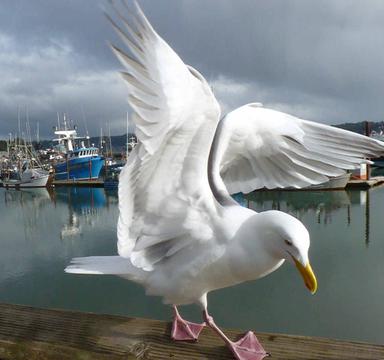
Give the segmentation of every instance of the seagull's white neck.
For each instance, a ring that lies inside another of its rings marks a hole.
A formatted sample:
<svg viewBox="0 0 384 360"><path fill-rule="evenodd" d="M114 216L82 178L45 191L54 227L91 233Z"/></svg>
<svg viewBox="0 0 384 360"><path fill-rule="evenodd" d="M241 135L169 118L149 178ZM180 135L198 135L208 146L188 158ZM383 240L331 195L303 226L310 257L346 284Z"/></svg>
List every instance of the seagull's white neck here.
<svg viewBox="0 0 384 360"><path fill-rule="evenodd" d="M224 131L225 127L226 116L219 121L217 126L212 144L210 151L208 163L208 178L210 187L214 196L219 203L224 206L237 205L236 201L233 200L228 191L220 174L220 167L223 156L227 145L229 141L230 135L228 132Z"/></svg>
<svg viewBox="0 0 384 360"><path fill-rule="evenodd" d="M225 213L228 217L228 221L230 224L229 218L240 224L234 233L227 251L228 261L232 265L232 269L234 277L242 281L250 280L254 280L264 276L274 271L284 263L284 258L275 249L275 235L269 231L261 214L256 213L249 209L238 207L240 208L232 211L229 208Z"/></svg>

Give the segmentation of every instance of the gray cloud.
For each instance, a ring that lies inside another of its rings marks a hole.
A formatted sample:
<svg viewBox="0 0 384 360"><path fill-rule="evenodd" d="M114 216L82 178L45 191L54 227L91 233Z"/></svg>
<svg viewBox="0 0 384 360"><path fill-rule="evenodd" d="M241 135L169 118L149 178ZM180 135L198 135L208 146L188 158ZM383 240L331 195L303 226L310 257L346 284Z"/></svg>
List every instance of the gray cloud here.
<svg viewBox="0 0 384 360"><path fill-rule="evenodd" d="M368 119L381 122L384 106L380 98L384 88L384 74L382 67L384 60L384 3L378 0L367 3L355 0L310 2L303 0L225 0L217 1L195 0L172 0L141 1L145 12L159 33L179 53L183 60L201 71L211 84L225 111L254 100L301 117L328 123L353 122ZM5 137L10 132L15 132L17 125L17 106L28 107L32 125L38 120L45 137L49 137L51 127L55 124L57 111L69 113L75 122L82 123L82 108L86 116L91 134L97 134L102 123L110 122L112 134L122 134L125 128L125 114L127 109L125 88L116 74L120 67L108 48L106 40L120 43L102 14L101 7L108 7L107 1L3 0L0 15L0 134Z"/></svg>

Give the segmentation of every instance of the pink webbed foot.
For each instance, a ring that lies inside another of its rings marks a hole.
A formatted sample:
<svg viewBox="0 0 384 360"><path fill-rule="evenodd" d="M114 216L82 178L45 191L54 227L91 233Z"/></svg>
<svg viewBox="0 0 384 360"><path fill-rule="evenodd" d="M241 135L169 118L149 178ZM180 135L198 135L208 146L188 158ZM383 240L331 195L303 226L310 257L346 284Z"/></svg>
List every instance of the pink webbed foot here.
<svg viewBox="0 0 384 360"><path fill-rule="evenodd" d="M173 340L180 341L197 341L198 337L200 333L206 325L205 323L199 324L187 321L182 318L178 312L176 307L174 307L175 314L172 326L171 337Z"/></svg>
<svg viewBox="0 0 384 360"><path fill-rule="evenodd" d="M212 317L208 313L206 308L203 313L204 318L208 325L222 338L234 355L236 360L261 360L270 355L264 349L253 332L249 330L242 338L235 342L231 341L221 330L215 323Z"/></svg>
<svg viewBox="0 0 384 360"><path fill-rule="evenodd" d="M229 341L228 346L234 355L237 360L261 360L270 355L264 350L264 349L253 332L249 330L242 338L235 342Z"/></svg>

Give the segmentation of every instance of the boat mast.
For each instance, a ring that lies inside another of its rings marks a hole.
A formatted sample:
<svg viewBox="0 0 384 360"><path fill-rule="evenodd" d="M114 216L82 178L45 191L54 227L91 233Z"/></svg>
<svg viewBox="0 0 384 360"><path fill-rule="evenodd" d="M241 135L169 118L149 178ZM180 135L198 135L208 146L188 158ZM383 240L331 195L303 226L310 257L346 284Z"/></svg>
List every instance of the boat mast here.
<svg viewBox="0 0 384 360"><path fill-rule="evenodd" d="M39 121L37 121L36 127L37 125L36 134L36 139L38 145L40 143L39 130Z"/></svg>
<svg viewBox="0 0 384 360"><path fill-rule="evenodd" d="M113 158L113 154L112 145L111 137L110 122L108 122L108 128L109 144L109 148L111 160Z"/></svg>
<svg viewBox="0 0 384 360"><path fill-rule="evenodd" d="M12 144L12 133L9 133L9 143L6 145L8 145L7 147L8 155L8 159L10 156L10 151Z"/></svg>
<svg viewBox="0 0 384 360"><path fill-rule="evenodd" d="M101 125L100 130L100 150L102 154L103 152L103 130Z"/></svg>
<svg viewBox="0 0 384 360"><path fill-rule="evenodd" d="M129 152L128 148L129 142L129 117L128 112L127 110L126 125L126 132L127 130L126 139L126 158L128 159Z"/></svg>
<svg viewBox="0 0 384 360"><path fill-rule="evenodd" d="M17 146L20 146L21 144L20 138L21 134L21 129L20 114L20 107L18 104L18 133Z"/></svg>
<svg viewBox="0 0 384 360"><path fill-rule="evenodd" d="M27 144L33 146L32 145L32 140L30 124L29 117L29 111L27 105L25 109L26 113L26 136ZM28 143L29 141L29 144Z"/></svg>

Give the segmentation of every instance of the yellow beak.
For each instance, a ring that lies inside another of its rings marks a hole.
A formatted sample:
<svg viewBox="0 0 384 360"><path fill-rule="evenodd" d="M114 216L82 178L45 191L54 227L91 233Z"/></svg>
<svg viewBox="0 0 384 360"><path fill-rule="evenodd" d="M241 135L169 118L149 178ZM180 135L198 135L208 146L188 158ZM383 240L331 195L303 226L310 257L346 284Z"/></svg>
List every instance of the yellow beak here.
<svg viewBox="0 0 384 360"><path fill-rule="evenodd" d="M303 278L306 286L310 291L313 295L316 292L317 288L317 281L309 262L308 263L305 267L298 261L294 258L293 257L296 266Z"/></svg>

